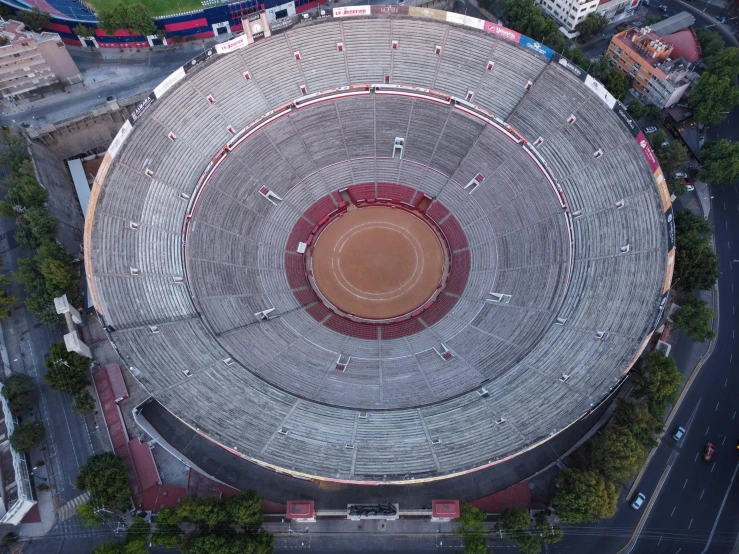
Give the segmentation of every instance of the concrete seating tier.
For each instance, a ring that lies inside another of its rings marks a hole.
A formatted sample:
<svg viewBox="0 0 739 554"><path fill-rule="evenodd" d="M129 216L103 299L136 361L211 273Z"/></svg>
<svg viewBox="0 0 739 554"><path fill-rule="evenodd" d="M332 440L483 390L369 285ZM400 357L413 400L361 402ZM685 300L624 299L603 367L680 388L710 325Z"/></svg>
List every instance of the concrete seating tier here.
<svg viewBox="0 0 739 554"><path fill-rule="evenodd" d="M488 34L435 21L378 17L311 22L200 65L143 113L97 187L88 272L95 287L97 305L127 366L150 393L187 424L246 457L293 473L351 481L405 481L464 472L516 454L562 430L605 397L621 376L652 326L664 282L666 239L662 204L639 148L608 107L567 71L524 48ZM325 306L311 286L299 242L308 242L317 225L347 199L356 203L378 198L424 209L448 237L453 272L432 304L405 321L376 325L341 317ZM194 190L203 170L237 131L267 112L306 93L349 84L383 83L388 75L390 84L426 87L463 98L472 91L472 102L506 120L532 143L540 136L545 140L536 147L555 172L572 209L584 212L573 220L574 248L571 252L567 220L552 187L520 145L451 105L377 93L325 101L296 109L256 131L225 158L203 189ZM393 149L396 137L405 139L402 157ZM482 182L464 189L479 173Z"/></svg>

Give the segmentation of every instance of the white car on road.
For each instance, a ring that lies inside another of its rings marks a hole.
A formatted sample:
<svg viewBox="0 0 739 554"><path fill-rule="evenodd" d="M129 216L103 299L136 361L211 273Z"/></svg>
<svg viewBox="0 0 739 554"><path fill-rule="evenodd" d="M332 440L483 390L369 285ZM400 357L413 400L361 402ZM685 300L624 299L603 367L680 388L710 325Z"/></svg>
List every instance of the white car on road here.
<svg viewBox="0 0 739 554"><path fill-rule="evenodd" d="M640 492L637 495L633 502L632 501L631 507L636 510L639 510L643 504L645 502L646 498L644 494Z"/></svg>

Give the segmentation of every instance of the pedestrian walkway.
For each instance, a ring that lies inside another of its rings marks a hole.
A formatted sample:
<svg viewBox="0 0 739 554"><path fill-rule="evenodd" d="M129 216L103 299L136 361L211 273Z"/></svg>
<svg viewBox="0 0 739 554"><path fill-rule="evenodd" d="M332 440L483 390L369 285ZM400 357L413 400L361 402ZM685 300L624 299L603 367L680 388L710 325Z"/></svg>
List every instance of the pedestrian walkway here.
<svg viewBox="0 0 739 554"><path fill-rule="evenodd" d="M77 508L88 501L90 497L90 493L87 491L78 496L59 507L57 511L58 515L58 523L62 523L76 514Z"/></svg>

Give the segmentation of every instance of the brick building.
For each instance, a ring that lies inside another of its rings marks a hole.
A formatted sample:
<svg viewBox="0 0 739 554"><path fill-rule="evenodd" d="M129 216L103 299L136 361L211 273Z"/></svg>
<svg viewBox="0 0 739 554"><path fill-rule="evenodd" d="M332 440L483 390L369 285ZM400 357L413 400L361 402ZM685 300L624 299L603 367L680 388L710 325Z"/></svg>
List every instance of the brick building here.
<svg viewBox="0 0 739 554"><path fill-rule="evenodd" d="M58 34L49 32L37 33L26 30L23 23L13 20L0 19L0 43L5 43L0 46L0 95L4 98L21 99L36 93L41 93L62 86L82 82L82 76Z"/></svg>

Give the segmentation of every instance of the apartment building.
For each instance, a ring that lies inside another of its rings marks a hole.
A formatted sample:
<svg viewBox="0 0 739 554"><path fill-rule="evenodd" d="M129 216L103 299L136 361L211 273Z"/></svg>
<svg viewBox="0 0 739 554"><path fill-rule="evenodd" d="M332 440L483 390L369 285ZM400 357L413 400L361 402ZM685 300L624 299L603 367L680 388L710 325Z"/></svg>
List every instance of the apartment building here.
<svg viewBox="0 0 739 554"><path fill-rule="evenodd" d="M590 13L595 12L599 4L599 0L540 0L539 4L543 11L554 19L560 26L560 31L570 38L577 36L576 25L582 21Z"/></svg>
<svg viewBox="0 0 739 554"><path fill-rule="evenodd" d="M669 43L673 35L663 38L649 27L629 29L613 36L606 52L618 70L633 78L632 90L646 103L656 105L663 109L677 103L697 75L694 71L694 60L690 61L680 54L681 48Z"/></svg>
<svg viewBox="0 0 739 554"><path fill-rule="evenodd" d="M4 20L0 18L0 94L3 98L20 99L61 86L82 82L82 76L58 34L49 32L37 33L26 30L23 23L13 20Z"/></svg>
<svg viewBox="0 0 739 554"><path fill-rule="evenodd" d="M595 12L602 14L611 22L617 22L627 18L633 16L637 9L638 9L640 0L600 0Z"/></svg>

